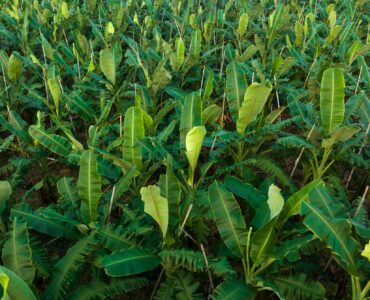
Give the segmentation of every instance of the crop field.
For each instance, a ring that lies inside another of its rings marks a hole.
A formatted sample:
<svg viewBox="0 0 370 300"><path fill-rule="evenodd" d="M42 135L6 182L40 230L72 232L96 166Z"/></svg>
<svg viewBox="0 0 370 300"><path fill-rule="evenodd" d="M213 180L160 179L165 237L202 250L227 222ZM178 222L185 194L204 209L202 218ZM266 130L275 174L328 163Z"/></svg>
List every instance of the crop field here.
<svg viewBox="0 0 370 300"><path fill-rule="evenodd" d="M369 144L370 96L370 1L363 0L0 0L0 300L70 300L116 299L145 300L194 299L231 300L370 299L370 149Z"/></svg>

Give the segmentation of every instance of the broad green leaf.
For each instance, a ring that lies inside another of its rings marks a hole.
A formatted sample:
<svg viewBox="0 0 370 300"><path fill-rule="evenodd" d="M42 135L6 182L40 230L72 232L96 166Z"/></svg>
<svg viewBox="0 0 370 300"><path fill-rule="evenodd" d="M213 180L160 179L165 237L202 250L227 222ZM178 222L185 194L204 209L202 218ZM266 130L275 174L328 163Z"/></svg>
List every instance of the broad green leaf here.
<svg viewBox="0 0 370 300"><path fill-rule="evenodd" d="M105 49L100 51L100 68L103 73L106 77L109 80L114 84L115 84L116 76L116 69L114 55L112 49Z"/></svg>
<svg viewBox="0 0 370 300"><path fill-rule="evenodd" d="M101 178L98 172L98 167L96 155L94 154L93 150L86 150L81 154L80 163L80 168L78 182L78 191L81 198L81 204L80 211L82 220L87 224L93 221L95 221L98 215L97 209L98 209L99 200L102 194L101 191Z"/></svg>
<svg viewBox="0 0 370 300"><path fill-rule="evenodd" d="M11 195L12 193L12 189L8 181L0 181L0 216L6 207L6 203Z"/></svg>
<svg viewBox="0 0 370 300"><path fill-rule="evenodd" d="M238 205L232 193L227 190L222 184L215 180L209 187L208 191L209 201L217 227L221 237L225 244L233 254L239 257L244 257L247 237L247 232L245 222L239 206Z"/></svg>
<svg viewBox="0 0 370 300"><path fill-rule="evenodd" d="M152 78L151 86L153 90L154 94L166 87L166 86L170 81L172 77L171 73L167 70L166 69L165 67L167 60L165 59L158 63L158 64L153 73Z"/></svg>
<svg viewBox="0 0 370 300"><path fill-rule="evenodd" d="M205 81L204 85L203 98L203 103L206 104L207 104L210 99L210 97L213 91L213 89L214 73L212 70L208 70L208 74Z"/></svg>
<svg viewBox="0 0 370 300"><path fill-rule="evenodd" d="M194 176L195 170L197 163L201 150L204 138L206 134L206 130L204 126L196 126L198 127L194 127L187 133L186 138L186 154L189 164L189 175L188 182L190 186L193 186L194 180Z"/></svg>
<svg viewBox="0 0 370 300"><path fill-rule="evenodd" d="M281 189L280 189L276 186L273 184L269 186L268 194L268 198L267 203L269 207L270 211L270 220L277 216L281 211L284 205L284 199L280 193Z"/></svg>
<svg viewBox="0 0 370 300"><path fill-rule="evenodd" d="M201 32L199 29L197 29L193 31L191 36L191 40L189 52L190 57L192 61L197 62L199 59L200 54L201 50L202 37Z"/></svg>
<svg viewBox="0 0 370 300"><path fill-rule="evenodd" d="M232 281L227 281L222 283L215 289L214 293L211 297L212 300L235 300L237 299L252 300L255 298L256 294L256 290L253 288L249 286L245 285L245 283L241 281L238 281L234 280Z"/></svg>
<svg viewBox="0 0 370 300"><path fill-rule="evenodd" d="M164 238L167 232L169 220L169 210L168 199L161 196L160 191L160 187L151 185L147 187L142 187L140 190L141 198L144 203L144 211L152 217L159 225Z"/></svg>
<svg viewBox="0 0 370 300"><path fill-rule="evenodd" d="M226 97L228 102L230 114L235 122L237 120L240 108L242 105L244 97L247 87L247 83L242 69L240 65L236 62L231 62L226 69Z"/></svg>
<svg viewBox="0 0 370 300"><path fill-rule="evenodd" d="M45 208L33 211L29 204L22 203L12 206L10 218L12 220L17 217L22 221L27 222L27 226L32 229L47 235L55 237L59 237L76 238L76 232L73 231L74 227L79 223L55 212L50 215L51 209Z"/></svg>
<svg viewBox="0 0 370 300"><path fill-rule="evenodd" d="M180 142L181 148L185 148L185 141L187 133L194 127L202 125L201 115L202 111L202 102L200 92L192 92L185 97L185 101L183 105L182 110L180 124Z"/></svg>
<svg viewBox="0 0 370 300"><path fill-rule="evenodd" d="M309 183L303 187L298 191L291 195L284 204L283 208L279 215L277 222L277 228L281 228L288 219L291 216L299 214L301 206L302 201L304 201L308 196L310 192L314 187L318 187L323 185L324 183L319 179Z"/></svg>
<svg viewBox="0 0 370 300"><path fill-rule="evenodd" d="M99 260L99 265L104 268L106 274L113 277L126 276L137 274L144 272L149 271L157 267L161 263L158 257L143 249L135 247L129 249L118 252L114 252L113 254L106 256Z"/></svg>
<svg viewBox="0 0 370 300"><path fill-rule="evenodd" d="M42 129L34 125L31 125L28 131L31 137L36 141L52 152L53 152L61 156L66 157L70 154L72 147L71 143L65 138L61 136L53 134L49 134L47 133Z"/></svg>
<svg viewBox="0 0 370 300"><path fill-rule="evenodd" d="M325 139L322 140L322 147L325 148L331 148L335 143L340 142L345 142L350 139L353 135L360 131L361 129L360 127L355 125L356 124L350 124L352 125L348 125L340 127L335 128L331 131L330 136L329 138Z"/></svg>
<svg viewBox="0 0 370 300"><path fill-rule="evenodd" d="M127 161L136 166L139 171L142 166L142 156L141 151L142 147L139 143L139 140L144 138L144 124L142 112L142 109L138 107L131 107L126 111L123 128L124 132L123 151L123 158Z"/></svg>
<svg viewBox="0 0 370 300"><path fill-rule="evenodd" d="M352 237L351 230L351 226L349 221L343 218L329 219L322 210L317 207L315 202L303 201L301 207L301 214L305 216L303 222L309 230L319 237L319 239L327 243L327 245L340 260L347 271L354 276L358 276L357 264L356 263L359 247L357 241Z"/></svg>
<svg viewBox="0 0 370 300"><path fill-rule="evenodd" d="M159 182L160 192L161 196L168 200L169 222L168 220L169 226L169 232L175 234L177 231L179 223L179 210L181 195L181 190L179 182L173 171L172 164L172 160L169 155L167 159L167 163L166 174L160 175Z"/></svg>
<svg viewBox="0 0 370 300"><path fill-rule="evenodd" d="M36 300L36 297L28 285L16 274L10 270L5 267L0 266L0 283L4 290L5 291L2 299L7 300L15 300L19 299L26 300Z"/></svg>
<svg viewBox="0 0 370 300"><path fill-rule="evenodd" d="M177 70L179 70L181 66L182 66L184 62L185 52L185 46L183 41L181 37L177 37L175 41L175 50L176 64L174 69Z"/></svg>
<svg viewBox="0 0 370 300"><path fill-rule="evenodd" d="M10 56L8 64L8 76L10 80L16 82L20 77L22 73L23 69L23 64L21 60L16 56L15 57L14 53Z"/></svg>
<svg viewBox="0 0 370 300"><path fill-rule="evenodd" d="M298 274L292 274L288 276L283 276L281 275L272 277L272 281L281 292L287 299L317 299L315 300L325 299L326 292L324 287L318 281L314 281L307 278L305 274L302 273Z"/></svg>
<svg viewBox="0 0 370 300"><path fill-rule="evenodd" d="M343 73L339 69L333 68L328 68L323 74L321 83L320 94L320 106L322 125L324 129L327 133L331 133L334 128L341 126L344 118L344 87L345 85Z"/></svg>
<svg viewBox="0 0 370 300"><path fill-rule="evenodd" d="M274 218L267 223L260 229L252 235L250 255L255 265L259 265L265 260L273 256L273 249L275 245L277 238L275 227L276 219Z"/></svg>
<svg viewBox="0 0 370 300"><path fill-rule="evenodd" d="M211 124L216 121L217 118L221 115L222 109L222 108L215 104L212 104L203 110L201 116L203 125L207 125Z"/></svg>
<svg viewBox="0 0 370 300"><path fill-rule="evenodd" d="M244 96L244 100L239 110L239 116L237 122L237 130L240 134L244 134L245 129L250 123L254 121L259 113L261 113L266 102L267 101L271 91L271 88L265 86L258 83L253 83L248 87Z"/></svg>
<svg viewBox="0 0 370 300"><path fill-rule="evenodd" d="M252 208L257 209L261 204L266 202L266 198L262 193L262 192L257 189L250 184L248 183L243 182L239 179L233 176L226 176L224 182L224 183L227 188L233 193L239 197L247 201Z"/></svg>
<svg viewBox="0 0 370 300"><path fill-rule="evenodd" d="M35 269L32 262L32 255L30 246L29 241L29 237L26 225L26 223L18 221L20 220L16 217L13 220L11 229L8 233L8 237L5 242L2 251L2 260L5 267L6 267L15 273L28 284L32 284L35 274Z"/></svg>

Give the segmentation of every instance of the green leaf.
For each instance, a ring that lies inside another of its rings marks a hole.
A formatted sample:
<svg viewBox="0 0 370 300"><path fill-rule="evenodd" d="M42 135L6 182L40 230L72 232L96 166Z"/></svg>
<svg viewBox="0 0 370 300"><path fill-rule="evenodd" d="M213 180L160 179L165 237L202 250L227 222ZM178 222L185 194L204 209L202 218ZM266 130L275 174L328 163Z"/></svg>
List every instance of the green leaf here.
<svg viewBox="0 0 370 300"><path fill-rule="evenodd" d="M331 148L335 143L340 142L345 142L351 138L354 134L358 133L361 129L360 127L354 124L350 124L352 125L348 125L340 127L335 128L331 131L330 136L329 138L325 139L322 140L322 147L325 148Z"/></svg>
<svg viewBox="0 0 370 300"><path fill-rule="evenodd" d="M179 222L179 208L181 196L181 190L179 182L173 171L172 164L172 159L168 158L167 161L166 175L160 175L159 182L160 192L161 196L168 200L169 222L169 232L175 234L177 233Z"/></svg>
<svg viewBox="0 0 370 300"><path fill-rule="evenodd" d="M228 189L239 197L240 197L248 202L252 208L256 209L263 203L265 203L266 199L264 195L250 184L243 182L239 179L233 176L226 176L224 182L225 185Z"/></svg>
<svg viewBox="0 0 370 300"><path fill-rule="evenodd" d="M215 289L214 293L211 297L212 300L232 300L237 299L252 300L255 298L256 294L256 290L250 286L246 286L244 282L235 280L233 281L227 281L222 283Z"/></svg>
<svg viewBox="0 0 370 300"><path fill-rule="evenodd" d="M201 50L202 37L200 29L197 29L193 31L191 36L191 40L189 52L190 57L193 62L197 62L199 59L200 54Z"/></svg>
<svg viewBox="0 0 370 300"><path fill-rule="evenodd" d="M201 150L204 138L206 134L206 130L204 126L196 126L198 127L194 127L187 133L186 138L186 154L189 164L189 175L188 182L190 186L193 186L194 180L194 176L195 170L197 163Z"/></svg>
<svg viewBox="0 0 370 300"><path fill-rule="evenodd" d="M8 233L8 237L4 244L2 251L2 259L4 266L12 271L28 284L32 284L35 274L35 269L32 262L32 255L30 246L29 241L29 237L26 225L26 223L21 223L16 216L13 220L11 229Z"/></svg>
<svg viewBox="0 0 370 300"><path fill-rule="evenodd" d="M289 217L296 215L300 213L301 204L308 196L310 192L314 187L318 187L324 184L320 179L311 182L306 185L289 197L287 200L284 204L282 211L281 211L277 221L277 228L281 228Z"/></svg>
<svg viewBox="0 0 370 300"><path fill-rule="evenodd" d="M4 292L2 299L7 300L9 299L14 300L18 299L27 300L35 300L37 299L27 284L17 275L10 270L0 265L0 283L3 288Z"/></svg>
<svg viewBox="0 0 370 300"><path fill-rule="evenodd" d="M287 299L315 299L317 300L321 299L325 299L325 295L326 293L325 289L319 282L308 279L305 274L302 273L298 274L292 274L288 276L278 276L272 277L272 280L275 285Z"/></svg>
<svg viewBox="0 0 370 300"><path fill-rule="evenodd" d="M175 41L175 50L176 64L174 69L177 70L179 70L181 66L182 66L184 62L185 50L185 46L183 41L181 37L177 37Z"/></svg>
<svg viewBox="0 0 370 300"><path fill-rule="evenodd" d="M226 97L228 102L230 113L234 121L237 120L240 108L242 105L244 97L247 87L247 83L242 69L240 65L236 62L231 62L226 69Z"/></svg>
<svg viewBox="0 0 370 300"><path fill-rule="evenodd" d="M142 161L141 146L138 142L139 140L144 138L145 131L144 130L144 124L142 112L141 108L137 107L130 107L125 114L124 124L123 128L124 132L123 151L124 151L123 156L124 160L125 160L136 166L139 171L142 166Z"/></svg>
<svg viewBox="0 0 370 300"><path fill-rule="evenodd" d="M51 280L43 297L43 299L57 300L58 299L66 299L65 296L68 291L68 288L71 283L78 278L78 271L85 262L85 258L90 254L93 249L94 245L94 241L92 236L88 236L81 239L68 249L67 253L55 264L53 271Z"/></svg>
<svg viewBox="0 0 370 300"><path fill-rule="evenodd" d="M61 136L53 134L49 134L47 133L42 129L34 125L31 125L28 131L30 135L33 139L52 152L53 152L61 156L66 157L70 154L72 147L71 143L65 138Z"/></svg>
<svg viewBox="0 0 370 300"><path fill-rule="evenodd" d="M164 238L166 235L168 226L169 218L169 214L168 199L161 196L160 191L160 187L151 185L151 186L141 188L140 192L142 200L144 203L144 211L148 214L157 222L161 229Z"/></svg>
<svg viewBox="0 0 370 300"><path fill-rule="evenodd" d="M233 254L239 257L244 257L247 233L245 222L239 206L234 198L233 194L227 190L222 184L215 180L209 187L208 192L209 198L208 198L218 230L225 244Z"/></svg>
<svg viewBox="0 0 370 300"><path fill-rule="evenodd" d="M269 186L268 194L268 198L267 203L269 207L270 211L270 220L277 216L281 211L284 205L284 199L280 193L281 189L280 189L276 186L273 184Z"/></svg>
<svg viewBox="0 0 370 300"><path fill-rule="evenodd" d="M244 134L245 129L249 124L255 120L257 116L262 110L271 92L272 89L258 83L253 83L247 88L242 105L239 110L239 116L237 122L237 130L240 134Z"/></svg>
<svg viewBox="0 0 370 300"><path fill-rule="evenodd" d="M106 274L113 277L126 276L137 274L151 270L157 267L161 263L158 257L151 254L150 252L140 248L134 247L129 249L118 252L115 252L112 254L104 257L99 260L99 265L104 268Z"/></svg>
<svg viewBox="0 0 370 300"><path fill-rule="evenodd" d="M321 83L320 94L320 106L322 125L324 129L327 133L331 133L334 128L341 126L344 118L344 87L345 85L343 73L339 69L333 68L328 68L323 74Z"/></svg>
<svg viewBox="0 0 370 300"><path fill-rule="evenodd" d="M116 74L116 69L114 55L112 49L105 49L100 51L100 66L101 70L108 80L109 80L114 84L115 84Z"/></svg>
<svg viewBox="0 0 370 300"><path fill-rule="evenodd" d="M61 91L59 83L58 77L50 76L47 81L52 97L57 115L59 114L59 105L62 92Z"/></svg>
<svg viewBox="0 0 370 300"><path fill-rule="evenodd" d="M10 57L9 59L8 66L8 76L10 80L16 82L20 77L22 73L23 69L23 64L21 60L13 53Z"/></svg>
<svg viewBox="0 0 370 300"><path fill-rule="evenodd" d="M0 216L6 207L6 203L11 195L12 194L12 190L10 185L8 181L0 181Z"/></svg>
<svg viewBox="0 0 370 300"><path fill-rule="evenodd" d="M221 114L222 110L222 108L215 104L213 104L204 109L201 115L203 125L209 125L213 123Z"/></svg>
<svg viewBox="0 0 370 300"><path fill-rule="evenodd" d="M201 126L202 124L201 114L202 110L202 102L200 92L192 92L185 97L185 101L183 105L182 110L180 124L180 142L181 148L185 148L185 141L187 133L195 126Z"/></svg>
<svg viewBox="0 0 370 300"><path fill-rule="evenodd" d="M99 200L102 194L101 191L101 178L98 172L98 166L96 156L92 150L86 150L81 154L80 163L80 169L78 181L78 191L81 198L81 204L80 211L82 219L86 224L96 220L98 214L97 210L98 208Z"/></svg>
<svg viewBox="0 0 370 300"><path fill-rule="evenodd" d="M267 223L260 229L253 234L251 241L251 248L250 255L255 265L259 265L265 260L273 256L273 249L275 245L277 238L276 232L275 228L276 218L274 218Z"/></svg>
<svg viewBox="0 0 370 300"><path fill-rule="evenodd" d="M333 219L329 219L314 199L310 201L303 201L301 207L301 214L305 216L303 222L305 226L323 241L327 243L328 247L332 250L335 255L339 257L347 271L354 276L358 276L356 261L359 248L356 240L351 236L351 226L349 221L343 218Z"/></svg>
<svg viewBox="0 0 370 300"><path fill-rule="evenodd" d="M27 222L28 227L42 233L55 237L61 237L61 236L69 238L72 237L76 238L76 234L77 233L73 232L73 227L79 223L73 224L71 220L64 216L56 213L54 214L55 218L51 218L50 209L40 209L34 212L29 204L22 203L13 206L11 212L10 218L12 221L15 217L19 217L23 221Z"/></svg>

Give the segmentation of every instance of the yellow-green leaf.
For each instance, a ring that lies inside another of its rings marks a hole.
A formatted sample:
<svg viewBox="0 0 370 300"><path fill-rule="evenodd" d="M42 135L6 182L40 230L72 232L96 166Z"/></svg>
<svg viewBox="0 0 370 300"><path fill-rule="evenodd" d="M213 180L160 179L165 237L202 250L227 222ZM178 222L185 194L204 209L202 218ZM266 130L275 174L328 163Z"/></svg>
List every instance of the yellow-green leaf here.
<svg viewBox="0 0 370 300"><path fill-rule="evenodd" d="M284 199L280 192L282 190L273 184L271 184L268 191L268 198L267 202L270 210L270 220L272 219L280 213L284 205Z"/></svg>
<svg viewBox="0 0 370 300"><path fill-rule="evenodd" d="M163 237L166 235L169 221L168 200L160 195L160 187L153 185L150 186L141 188L140 192L142 200L144 203L144 211L152 217L159 225L163 235Z"/></svg>
<svg viewBox="0 0 370 300"><path fill-rule="evenodd" d="M256 119L257 115L261 112L271 92L271 88L265 86L258 83L253 83L247 88L242 105L239 110L239 117L237 121L237 131L241 134L243 134L247 126Z"/></svg>
<svg viewBox="0 0 370 300"><path fill-rule="evenodd" d="M115 64L114 55L112 49L105 49L100 51L100 66L101 70L108 80L110 80L114 85L115 83L116 75Z"/></svg>
<svg viewBox="0 0 370 300"><path fill-rule="evenodd" d="M21 60L13 54L12 54L9 59L8 66L8 75L10 80L15 82L18 80L22 73L22 67L23 65Z"/></svg>
<svg viewBox="0 0 370 300"><path fill-rule="evenodd" d="M194 127L187 133L186 138L186 155L189 162L189 177L188 182L190 186L193 186L194 176L194 174L204 138L206 133L206 130L204 126L196 126L198 127Z"/></svg>

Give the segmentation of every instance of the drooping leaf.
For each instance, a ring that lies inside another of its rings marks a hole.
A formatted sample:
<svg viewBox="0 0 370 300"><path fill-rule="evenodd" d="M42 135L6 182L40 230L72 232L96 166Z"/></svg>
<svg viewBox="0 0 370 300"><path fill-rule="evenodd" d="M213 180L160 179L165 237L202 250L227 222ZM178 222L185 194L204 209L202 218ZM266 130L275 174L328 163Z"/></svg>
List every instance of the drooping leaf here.
<svg viewBox="0 0 370 300"><path fill-rule="evenodd" d="M347 269L350 274L357 276L358 274L356 259L359 250L357 242L351 235L351 226L349 221L343 218L329 219L320 208L315 205L316 204L308 201L303 201L301 207L301 214L306 215L303 222L309 230L319 237L322 241L326 242L328 246L339 259L343 262L343 266Z"/></svg>
<svg viewBox="0 0 370 300"><path fill-rule="evenodd" d="M169 212L168 199L161 196L160 191L160 187L151 185L153 186L143 187L141 188L140 192L142 200L144 203L144 211L148 214L157 222L161 229L164 238L167 232L169 220Z"/></svg>
<svg viewBox="0 0 370 300"><path fill-rule="evenodd" d="M80 169L78 183L78 191L81 198L81 205L80 210L82 219L85 223L89 223L97 219L98 214L97 211L99 203L99 200L102 194L101 191L101 178L98 172L97 160L93 150L86 150L81 154L80 163Z"/></svg>
<svg viewBox="0 0 370 300"><path fill-rule="evenodd" d="M70 142L65 138L61 136L53 134L49 134L47 133L42 129L34 125L31 125L28 131L31 137L42 145L49 150L61 156L67 157L70 154L72 146Z"/></svg>
<svg viewBox="0 0 370 300"><path fill-rule="evenodd" d="M20 222L16 216L12 223L12 227L8 234L8 237L4 244L2 251L2 259L4 266L12 271L28 284L31 284L34 278L35 274L35 269L32 262L32 254L29 242L29 237L26 225L24 222Z"/></svg>
<svg viewBox="0 0 370 300"><path fill-rule="evenodd" d="M118 252L115 252L110 255L104 257L99 260L99 265L104 268L107 275L114 277L127 276L137 274L151 270L157 267L161 263L158 257L143 249L138 247L134 247L129 249Z"/></svg>

